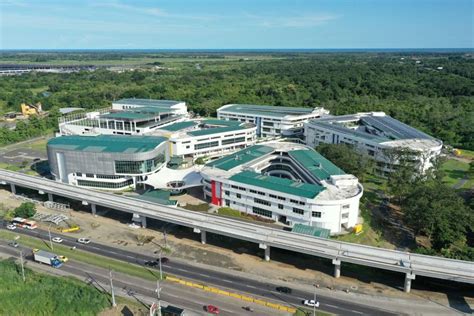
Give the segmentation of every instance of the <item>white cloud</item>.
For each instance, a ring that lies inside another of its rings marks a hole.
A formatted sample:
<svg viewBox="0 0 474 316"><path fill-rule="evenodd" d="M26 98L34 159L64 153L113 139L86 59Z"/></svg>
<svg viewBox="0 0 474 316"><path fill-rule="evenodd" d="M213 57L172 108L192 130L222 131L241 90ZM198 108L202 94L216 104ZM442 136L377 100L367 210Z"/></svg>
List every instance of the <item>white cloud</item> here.
<svg viewBox="0 0 474 316"><path fill-rule="evenodd" d="M310 14L300 15L296 14L292 16L261 16L249 14L246 14L247 17L256 20L256 23L260 26L271 28L278 27L300 28L304 28L317 26L325 24L329 22L340 18L340 16L332 14Z"/></svg>

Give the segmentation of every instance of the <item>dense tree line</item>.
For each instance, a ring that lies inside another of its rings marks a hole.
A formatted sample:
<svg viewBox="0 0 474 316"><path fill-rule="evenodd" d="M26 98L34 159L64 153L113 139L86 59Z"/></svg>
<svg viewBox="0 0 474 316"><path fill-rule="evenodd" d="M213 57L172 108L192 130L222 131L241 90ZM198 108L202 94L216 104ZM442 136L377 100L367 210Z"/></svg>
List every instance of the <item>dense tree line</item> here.
<svg viewBox="0 0 474 316"><path fill-rule="evenodd" d="M46 108L73 106L96 108L108 106L112 100L127 97L177 99L188 102L190 109L202 115L214 115L217 108L225 103L247 103L289 106L324 106L336 114L379 110L440 138L451 145L474 150L474 61L471 57L458 54L422 54L413 59L409 56L403 57L399 54L293 54L282 55L277 59L241 61L213 61L199 60L201 67L197 69L194 62L174 62L171 70L155 71L133 71L118 73L102 70L69 74L46 74L36 73L0 79L0 102L6 110L18 109L20 102L42 102ZM42 94L43 89L52 93L48 97ZM111 56L118 59L124 56Z"/></svg>

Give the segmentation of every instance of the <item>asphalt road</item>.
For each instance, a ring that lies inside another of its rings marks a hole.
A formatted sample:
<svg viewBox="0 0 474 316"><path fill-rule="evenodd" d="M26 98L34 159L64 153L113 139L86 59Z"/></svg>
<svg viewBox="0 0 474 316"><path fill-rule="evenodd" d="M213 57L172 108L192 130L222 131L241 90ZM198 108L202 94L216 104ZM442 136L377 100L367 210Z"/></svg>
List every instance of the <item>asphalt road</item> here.
<svg viewBox="0 0 474 316"><path fill-rule="evenodd" d="M302 301L306 299L313 299L314 293L293 289L291 294L280 293L276 291L277 284L273 284L268 282L261 282L253 279L245 278L227 273L202 268L180 262L175 262L171 259L167 263L162 265L163 272L181 277L195 280L206 284L210 284L240 292L280 301L283 305L290 305L296 308L303 306ZM157 256L148 256L92 242L87 245L80 244L76 242L76 238L61 235L64 245L71 246L75 246L79 249L135 264L143 265L145 261L156 260ZM318 295L317 299L320 303L318 310L341 315L398 315L373 306L367 306L323 295ZM48 232L37 229L31 230L17 228L14 232L40 238L44 240L49 240ZM6 229L4 225L1 225L0 229Z"/></svg>
<svg viewBox="0 0 474 316"><path fill-rule="evenodd" d="M219 307L221 315L236 316L266 315L268 316L283 315L289 314L256 304L245 302L228 297L216 296L215 294L197 289L188 288L178 284L167 282L162 282L160 299L162 306L166 306L170 304L185 309L187 315L191 316L200 315L209 315L204 311L204 307L210 304ZM72 275L104 292L110 293L110 285L108 275L109 271L105 269L74 261L70 261L65 264L59 269L55 269L43 264L34 263L31 255L26 255L26 266L38 272L61 276L68 275ZM113 278L114 290L117 296L122 296L139 302L148 307L152 303L157 301L156 289L157 285L155 282L139 279L114 271ZM23 247L15 248L0 243L0 258L4 253L18 259L20 250L24 250L24 254L28 253L28 249ZM245 311L242 306L252 306L253 312Z"/></svg>

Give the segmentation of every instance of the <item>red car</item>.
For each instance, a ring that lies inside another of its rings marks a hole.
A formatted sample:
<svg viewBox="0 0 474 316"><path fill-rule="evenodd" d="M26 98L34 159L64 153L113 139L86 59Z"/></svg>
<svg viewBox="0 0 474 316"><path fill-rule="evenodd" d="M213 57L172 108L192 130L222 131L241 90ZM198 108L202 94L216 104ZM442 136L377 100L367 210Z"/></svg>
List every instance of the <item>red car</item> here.
<svg viewBox="0 0 474 316"><path fill-rule="evenodd" d="M218 315L219 313L219 308L213 305L207 305L206 307L206 311L209 313Z"/></svg>

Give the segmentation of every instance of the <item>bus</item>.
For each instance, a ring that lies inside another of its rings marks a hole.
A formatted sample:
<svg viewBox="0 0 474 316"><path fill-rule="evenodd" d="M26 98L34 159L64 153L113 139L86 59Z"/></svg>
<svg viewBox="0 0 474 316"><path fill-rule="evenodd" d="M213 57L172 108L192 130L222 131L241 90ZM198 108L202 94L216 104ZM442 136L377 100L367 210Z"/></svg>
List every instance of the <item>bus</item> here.
<svg viewBox="0 0 474 316"><path fill-rule="evenodd" d="M35 229L38 227L36 222L31 220L28 220L20 217L16 217L12 219L11 224L16 225L14 226L30 229Z"/></svg>

